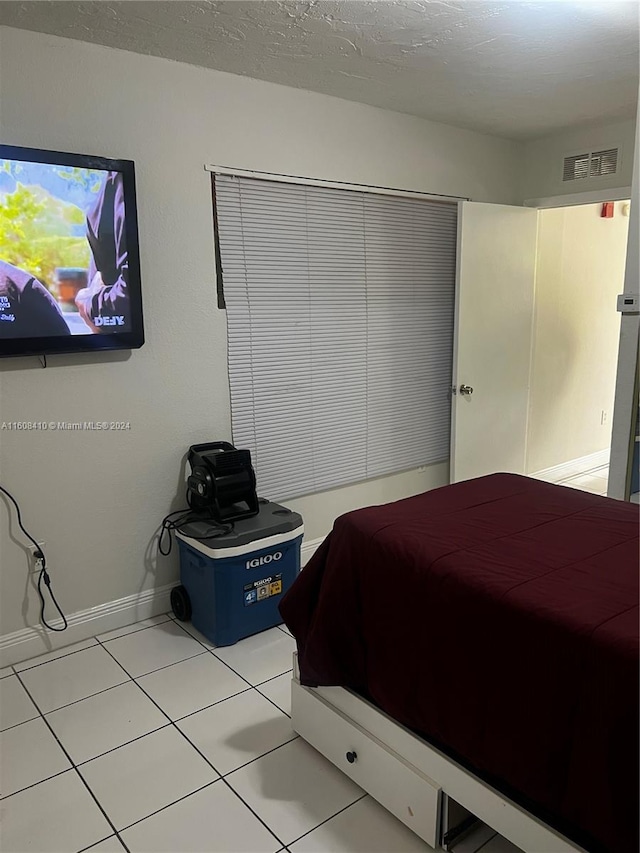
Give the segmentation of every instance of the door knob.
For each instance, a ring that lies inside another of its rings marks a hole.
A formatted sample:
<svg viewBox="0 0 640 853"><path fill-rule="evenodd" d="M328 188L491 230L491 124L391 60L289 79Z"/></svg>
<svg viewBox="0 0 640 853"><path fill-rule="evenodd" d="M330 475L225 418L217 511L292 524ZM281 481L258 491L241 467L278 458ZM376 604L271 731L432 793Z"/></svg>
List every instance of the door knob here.
<svg viewBox="0 0 640 853"><path fill-rule="evenodd" d="M467 395L469 396L473 394L473 390L474 390L472 386L462 384L459 389L461 395Z"/></svg>

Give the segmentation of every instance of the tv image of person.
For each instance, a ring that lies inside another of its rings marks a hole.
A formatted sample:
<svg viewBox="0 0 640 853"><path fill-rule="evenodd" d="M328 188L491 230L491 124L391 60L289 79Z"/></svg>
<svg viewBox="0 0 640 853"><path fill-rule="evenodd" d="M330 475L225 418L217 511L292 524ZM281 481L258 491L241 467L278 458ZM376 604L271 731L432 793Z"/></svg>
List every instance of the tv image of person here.
<svg viewBox="0 0 640 853"><path fill-rule="evenodd" d="M43 284L28 272L0 259L0 338L24 338L47 337L70 335L70 330L57 303Z"/></svg>
<svg viewBox="0 0 640 853"><path fill-rule="evenodd" d="M126 243L124 189L122 175L117 172L109 172L94 204L87 216L87 238L91 251L91 258L88 277L89 284L76 295L76 305L83 320L93 333L110 333L129 330L128 256Z"/></svg>

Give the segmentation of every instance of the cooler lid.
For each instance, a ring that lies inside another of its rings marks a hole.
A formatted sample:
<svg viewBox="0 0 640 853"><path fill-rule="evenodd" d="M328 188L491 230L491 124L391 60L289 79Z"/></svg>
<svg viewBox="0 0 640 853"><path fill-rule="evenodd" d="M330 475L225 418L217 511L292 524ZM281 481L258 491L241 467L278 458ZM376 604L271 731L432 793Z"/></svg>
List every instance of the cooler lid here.
<svg viewBox="0 0 640 853"><path fill-rule="evenodd" d="M243 547L261 539L292 532L302 527L303 521L301 515L281 505L261 499L259 513L252 517L235 521L231 532L219 536L219 526L210 520L199 520L182 525L178 534L179 539L196 541L207 549L216 551Z"/></svg>

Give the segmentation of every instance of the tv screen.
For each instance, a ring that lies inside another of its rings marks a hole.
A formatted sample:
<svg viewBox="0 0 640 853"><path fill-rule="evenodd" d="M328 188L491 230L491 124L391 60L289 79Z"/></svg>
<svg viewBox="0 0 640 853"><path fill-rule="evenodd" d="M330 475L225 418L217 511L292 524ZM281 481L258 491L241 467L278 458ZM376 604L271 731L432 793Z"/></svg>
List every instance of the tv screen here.
<svg viewBox="0 0 640 853"><path fill-rule="evenodd" d="M1 145L0 150L0 356L137 348L144 342L139 261L134 162Z"/></svg>

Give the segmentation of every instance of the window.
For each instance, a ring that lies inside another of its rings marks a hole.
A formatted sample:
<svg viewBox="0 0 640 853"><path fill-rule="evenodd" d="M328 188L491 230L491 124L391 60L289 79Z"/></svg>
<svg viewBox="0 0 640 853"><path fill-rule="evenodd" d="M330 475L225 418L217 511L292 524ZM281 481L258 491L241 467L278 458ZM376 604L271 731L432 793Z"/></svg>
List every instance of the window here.
<svg viewBox="0 0 640 853"><path fill-rule="evenodd" d="M214 176L218 244L228 324L229 369L234 444L251 449L261 494L281 500L449 459L449 450L457 211L457 204L347 190L222 175Z"/></svg>

